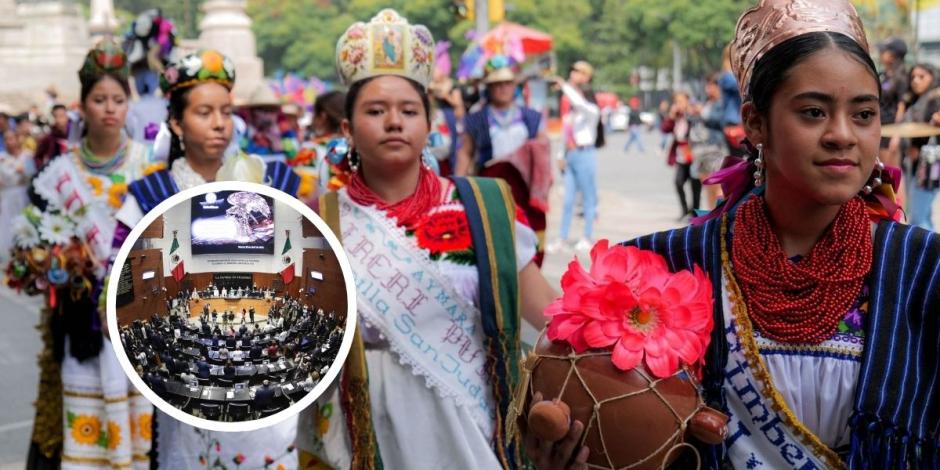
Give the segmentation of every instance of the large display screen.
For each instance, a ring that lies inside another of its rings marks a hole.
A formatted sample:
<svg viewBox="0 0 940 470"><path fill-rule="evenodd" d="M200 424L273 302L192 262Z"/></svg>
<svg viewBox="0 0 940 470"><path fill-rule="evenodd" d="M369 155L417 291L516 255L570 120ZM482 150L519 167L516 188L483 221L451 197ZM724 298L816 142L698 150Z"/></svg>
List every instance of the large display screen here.
<svg viewBox="0 0 940 470"><path fill-rule="evenodd" d="M275 229L274 220L274 204L271 198L253 192L235 191L220 191L191 199L191 247L193 255L233 253L240 254L273 254Z"/></svg>

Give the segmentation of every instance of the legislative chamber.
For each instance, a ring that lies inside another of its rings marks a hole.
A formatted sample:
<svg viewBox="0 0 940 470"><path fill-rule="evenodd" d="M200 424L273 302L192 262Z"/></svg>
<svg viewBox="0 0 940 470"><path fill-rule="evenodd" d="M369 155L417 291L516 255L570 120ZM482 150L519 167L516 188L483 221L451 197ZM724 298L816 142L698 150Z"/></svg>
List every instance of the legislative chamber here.
<svg viewBox="0 0 940 470"><path fill-rule="evenodd" d="M298 401L319 382L336 357L344 332L347 310L345 283L337 257L315 225L285 204L256 193L225 191L199 196L169 209L146 228L124 261L116 291L119 336L131 364L147 386L168 403L195 416L218 421L245 421L272 415Z"/></svg>

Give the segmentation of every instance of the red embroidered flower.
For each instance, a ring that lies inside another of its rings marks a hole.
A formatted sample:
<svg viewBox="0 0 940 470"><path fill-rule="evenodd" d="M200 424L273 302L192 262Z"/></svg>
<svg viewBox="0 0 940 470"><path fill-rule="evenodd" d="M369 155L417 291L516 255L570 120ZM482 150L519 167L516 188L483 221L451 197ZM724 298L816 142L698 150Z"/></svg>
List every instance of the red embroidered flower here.
<svg viewBox="0 0 940 470"><path fill-rule="evenodd" d="M415 234L418 245L434 253L442 253L467 250L471 248L472 242L468 220L466 214L458 209L444 209L433 211L418 224L415 230Z"/></svg>
<svg viewBox="0 0 940 470"><path fill-rule="evenodd" d="M245 455L239 452L240 453L237 453L233 459L233 462L237 465L239 465L243 463L246 459Z"/></svg>
<svg viewBox="0 0 940 470"><path fill-rule="evenodd" d="M275 462L274 458L269 455L265 455L264 458L264 462L266 467L267 466L272 464Z"/></svg>
<svg viewBox="0 0 940 470"><path fill-rule="evenodd" d="M563 295L546 309L545 314L552 318L547 330L548 339L566 341L578 353L592 348L611 349L613 364L623 370L633 369L642 361L656 377L668 377L677 371L682 364L698 369L702 364L712 328L712 286L706 275L696 266L693 271L670 273L664 260L656 254L631 247L616 246L609 248L607 240L602 240L591 250L592 266L587 273L575 259L562 278Z"/></svg>

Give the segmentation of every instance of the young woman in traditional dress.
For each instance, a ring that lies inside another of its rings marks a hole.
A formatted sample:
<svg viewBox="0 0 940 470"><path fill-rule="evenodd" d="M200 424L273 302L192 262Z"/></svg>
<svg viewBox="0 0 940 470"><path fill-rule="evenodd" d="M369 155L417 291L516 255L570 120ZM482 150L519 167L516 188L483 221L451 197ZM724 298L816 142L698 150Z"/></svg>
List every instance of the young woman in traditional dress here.
<svg viewBox="0 0 940 470"><path fill-rule="evenodd" d="M283 162L266 163L258 157L239 154L225 159L224 154L233 136L231 89L235 81L234 66L228 58L211 49L189 55L170 65L163 74L161 84L165 95L169 96L168 128L172 131L168 170L159 171L130 184L131 196L116 216L120 223L113 245L121 246L132 227L150 210L175 192L213 181L234 180L268 184L294 196L300 183L297 175ZM258 431L225 433L200 430L178 421L162 412L157 412L155 452L159 467L173 469L204 468L219 459L227 464L240 456L242 466L250 468L281 464L294 469L298 461L293 445L296 434L296 418L286 420L279 424Z"/></svg>
<svg viewBox="0 0 940 470"><path fill-rule="evenodd" d="M60 227L73 227L72 231L57 231L52 223L41 225L38 236L64 246L72 240L81 240L87 260L97 266L93 278L75 276L57 285L51 270L40 327L45 347L40 356L40 384L28 468L75 468L148 467L150 404L134 391L117 361L110 342L103 338L99 316L98 297L109 258L112 254L110 241L115 228L113 215L120 207L130 181L141 178L153 168L149 148L130 139L124 129L130 94L126 56L117 44L105 40L89 52L79 73L84 133L68 152L56 157L43 167L32 182L30 193L34 209L50 221L72 219ZM49 256L56 250L38 239L29 242L22 237L14 242L19 248L32 245Z"/></svg>
<svg viewBox="0 0 940 470"><path fill-rule="evenodd" d="M730 199L701 225L644 237L629 243L664 255L673 269L703 266L714 284L715 324L703 379L705 401L729 414L728 435L722 446L699 448L707 468L937 468L940 462L937 443L940 408L937 353L940 342L940 243L937 234L893 221L899 212L892 195L897 173L878 162L880 88L861 23L853 6L846 0L764 0L739 20L731 58L744 97L743 120L752 152L747 160L716 174ZM527 436L528 448L542 468L566 468L582 425L576 423L567 439L555 444Z"/></svg>
<svg viewBox="0 0 940 470"><path fill-rule="evenodd" d="M533 231L517 221L511 192L502 181L482 178L440 179L421 162L430 129L428 86L432 75L433 38L424 26L411 26L393 10L382 10L368 23L354 23L340 39L336 49L339 73L349 88L343 128L350 145L349 160L354 172L347 186L324 197L320 213L335 223L356 277L359 320L358 334L338 388L303 413L300 431L313 433L298 444L335 468L456 469L518 468L520 443L506 435L503 422L518 374L520 312L537 324L543 323L541 311L556 296L532 262L536 244Z"/></svg>

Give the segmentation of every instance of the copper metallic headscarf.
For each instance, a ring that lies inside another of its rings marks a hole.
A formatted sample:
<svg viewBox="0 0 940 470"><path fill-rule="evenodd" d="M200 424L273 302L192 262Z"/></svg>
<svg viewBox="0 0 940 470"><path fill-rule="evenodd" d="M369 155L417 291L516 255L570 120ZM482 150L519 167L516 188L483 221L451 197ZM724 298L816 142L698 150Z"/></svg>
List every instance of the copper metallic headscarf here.
<svg viewBox="0 0 940 470"><path fill-rule="evenodd" d="M860 20L856 10L849 0L761 0L759 5L745 12L738 21L730 53L731 64L743 98L748 96L748 90L753 70L759 59L776 46L794 37L813 32L829 32L840 33L849 37L859 44L864 50L869 51L868 43Z"/></svg>

